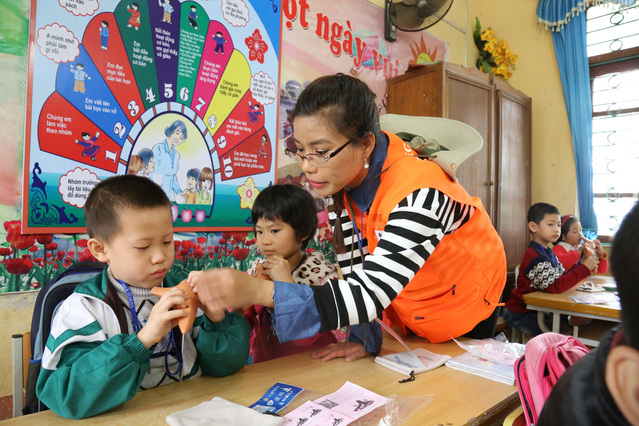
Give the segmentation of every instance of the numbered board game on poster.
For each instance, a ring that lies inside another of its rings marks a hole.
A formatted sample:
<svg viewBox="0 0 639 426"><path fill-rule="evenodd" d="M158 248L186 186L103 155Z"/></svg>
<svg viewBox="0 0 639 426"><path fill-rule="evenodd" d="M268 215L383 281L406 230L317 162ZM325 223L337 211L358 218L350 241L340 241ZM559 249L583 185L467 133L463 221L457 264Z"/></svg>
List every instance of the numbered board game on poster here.
<svg viewBox="0 0 639 426"><path fill-rule="evenodd" d="M219 0L197 1L159 0L119 1L110 0L33 0L29 63L28 104L25 145L22 229L26 232L81 232L85 227L83 208L92 186L111 176L129 174L144 176L159 184L172 202L175 230L252 228L250 213L253 198L263 188L274 182L276 168L278 69L280 42L280 1Z"/></svg>

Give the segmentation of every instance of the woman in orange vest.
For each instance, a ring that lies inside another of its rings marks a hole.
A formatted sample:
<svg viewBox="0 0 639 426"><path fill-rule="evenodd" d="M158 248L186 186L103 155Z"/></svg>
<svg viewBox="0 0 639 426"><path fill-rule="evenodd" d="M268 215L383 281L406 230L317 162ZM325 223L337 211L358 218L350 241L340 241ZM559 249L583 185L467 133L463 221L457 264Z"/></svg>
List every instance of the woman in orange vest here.
<svg viewBox="0 0 639 426"><path fill-rule="evenodd" d="M189 279L206 311L258 303L273 308L274 327L280 341L308 337L319 332L371 321L386 311L389 319L434 343L441 342L465 334L494 312L505 284L506 263L503 245L479 199L469 196L453 175L458 164L481 147L481 136L469 126L453 120L425 117L381 116L382 126L410 139L418 134L419 150L431 159L425 160L397 135L380 130L380 120L374 94L365 83L346 74L319 77L301 93L293 112L293 134L286 139L286 153L300 164L314 190L323 197L332 197L335 225L335 239L339 263L345 279L335 279L318 288L255 278L231 269L218 269L191 273ZM353 361L379 349L352 343L328 348L313 355L325 360L340 356Z"/></svg>

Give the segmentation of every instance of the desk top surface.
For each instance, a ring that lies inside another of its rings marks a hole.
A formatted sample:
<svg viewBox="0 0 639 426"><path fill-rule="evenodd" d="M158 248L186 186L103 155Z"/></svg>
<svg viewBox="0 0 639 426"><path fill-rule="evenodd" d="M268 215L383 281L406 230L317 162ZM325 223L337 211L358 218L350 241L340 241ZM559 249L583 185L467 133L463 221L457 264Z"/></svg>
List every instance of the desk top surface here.
<svg viewBox="0 0 639 426"><path fill-rule="evenodd" d="M580 284L586 281L590 281L597 285L614 283L614 277L598 275L596 276L591 276L581 281L578 285L563 293L556 294L539 291L534 292L524 295L523 299L527 305L533 305L541 307L558 309L578 313L592 314L612 318L620 318L620 306L618 302L603 304L584 304L575 302L569 297L578 295L582 296L591 294L594 295L603 293L593 293L583 292L576 289Z"/></svg>
<svg viewBox="0 0 639 426"><path fill-rule="evenodd" d="M434 370L417 375L415 381L401 384L397 381L407 377L374 363L373 357L347 363L341 358L324 363L310 358L310 353L303 353L247 366L234 375L221 378L203 377L139 392L132 400L107 412L80 422L95 424L165 424L165 416L192 407L217 396L241 405L248 406L255 402L277 381L299 386L319 394L314 398L337 391L347 380L383 396L400 395L420 396L433 395L433 401L402 424L409 425L449 425L478 424L502 413L511 411L520 404L516 386L507 385L443 366ZM455 356L463 352L453 341L434 345L416 336L409 336L405 342L413 349L422 347L433 352ZM50 424L61 423L67 421L50 411L15 418L8 422ZM386 333L381 355L405 350L397 341Z"/></svg>

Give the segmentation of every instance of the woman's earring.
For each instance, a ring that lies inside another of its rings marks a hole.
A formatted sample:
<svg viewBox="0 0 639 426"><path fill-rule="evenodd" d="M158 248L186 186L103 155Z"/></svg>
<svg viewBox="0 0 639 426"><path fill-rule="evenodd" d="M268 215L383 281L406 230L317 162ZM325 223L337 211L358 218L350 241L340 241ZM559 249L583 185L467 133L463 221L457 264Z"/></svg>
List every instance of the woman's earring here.
<svg viewBox="0 0 639 426"><path fill-rule="evenodd" d="M368 169L369 168L369 164L366 157L364 159L364 169Z"/></svg>

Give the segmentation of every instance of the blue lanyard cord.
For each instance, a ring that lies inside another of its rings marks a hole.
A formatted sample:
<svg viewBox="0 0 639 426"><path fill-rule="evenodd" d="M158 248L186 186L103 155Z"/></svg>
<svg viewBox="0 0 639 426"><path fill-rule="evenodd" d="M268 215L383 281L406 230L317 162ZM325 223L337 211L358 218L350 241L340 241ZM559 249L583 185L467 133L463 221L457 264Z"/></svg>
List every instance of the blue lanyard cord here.
<svg viewBox="0 0 639 426"><path fill-rule="evenodd" d="M183 364L183 360L181 352L177 350L177 346L175 342L173 330L171 330L165 343L160 352L151 356L153 358L160 356L164 353L165 361L165 369L167 373L172 376L179 374L182 369ZM141 326L138 318L132 293L129 286L123 280L116 279L122 286L127 296L128 301L131 314L131 319L133 328L136 333L140 331L142 327ZM177 369L174 373L170 371L169 362L170 350L174 350L179 364Z"/></svg>
<svg viewBox="0 0 639 426"><path fill-rule="evenodd" d="M128 301L131 314L131 319L133 328L136 333L140 331L142 327L141 326L138 319L134 301L132 293L128 285L124 281L117 279L117 280L122 286L127 296Z"/></svg>
<svg viewBox="0 0 639 426"><path fill-rule="evenodd" d="M360 253L362 265L363 268L364 259L363 246L363 240L359 232L355 218L354 208L353 207L350 198L346 196L349 208L351 213L353 226L356 236L358 242L358 246ZM364 213L365 212L361 211L361 221L362 231L363 233L364 223L363 224L364 217ZM352 258L352 251L351 256Z"/></svg>
<svg viewBox="0 0 639 426"><path fill-rule="evenodd" d="M166 349L165 356L165 369L168 374L173 376L179 374L182 369L183 364L183 360L181 352L179 351L175 342L173 330L169 331L169 336L162 348L161 353ZM169 361L169 356L172 349L175 354L178 361L178 366L175 372L170 372Z"/></svg>

